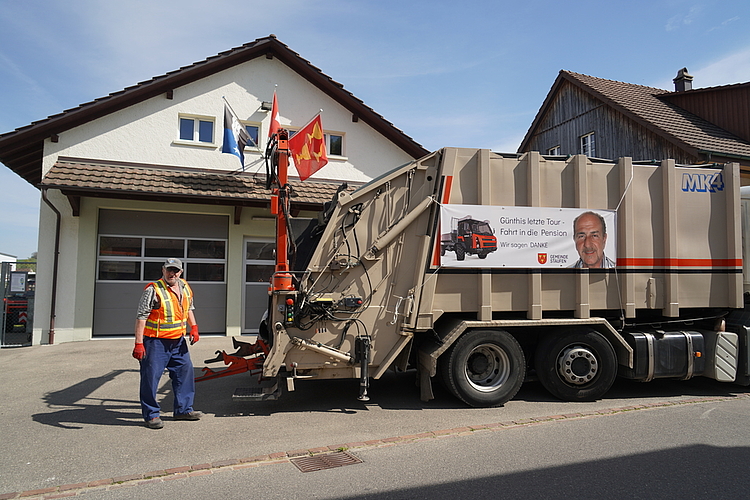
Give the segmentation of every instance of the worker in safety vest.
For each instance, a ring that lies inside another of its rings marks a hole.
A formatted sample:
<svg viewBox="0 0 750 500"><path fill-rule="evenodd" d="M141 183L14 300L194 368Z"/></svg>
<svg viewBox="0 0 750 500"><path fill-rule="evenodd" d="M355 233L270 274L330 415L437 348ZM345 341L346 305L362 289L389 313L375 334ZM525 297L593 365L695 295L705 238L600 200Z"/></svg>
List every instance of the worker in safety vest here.
<svg viewBox="0 0 750 500"><path fill-rule="evenodd" d="M195 390L193 366L185 336L189 326L189 337L191 345L199 340L198 327L194 316L193 293L187 282L180 278L183 271L182 260L175 258L169 258L162 267L162 279L146 285L138 307L135 328L135 346L132 356L140 361L140 399L143 417L148 428L161 429L164 425L160 417L160 407L156 397L161 376L166 368L169 372L174 395L173 415L175 420L199 420L204 414L193 409Z"/></svg>

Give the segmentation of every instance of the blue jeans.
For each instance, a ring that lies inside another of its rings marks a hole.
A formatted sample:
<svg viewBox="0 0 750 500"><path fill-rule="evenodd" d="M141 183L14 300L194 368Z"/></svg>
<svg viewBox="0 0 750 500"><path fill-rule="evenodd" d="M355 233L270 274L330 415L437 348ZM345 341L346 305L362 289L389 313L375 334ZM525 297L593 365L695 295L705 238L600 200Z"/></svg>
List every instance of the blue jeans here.
<svg viewBox="0 0 750 500"><path fill-rule="evenodd" d="M169 371L174 397L174 415L180 415L192 412L195 392L195 387L193 366L185 337L177 339L164 339L145 336L143 341L146 353L140 364L140 396L143 418L147 421L160 416L160 407L156 397L161 377L165 369Z"/></svg>

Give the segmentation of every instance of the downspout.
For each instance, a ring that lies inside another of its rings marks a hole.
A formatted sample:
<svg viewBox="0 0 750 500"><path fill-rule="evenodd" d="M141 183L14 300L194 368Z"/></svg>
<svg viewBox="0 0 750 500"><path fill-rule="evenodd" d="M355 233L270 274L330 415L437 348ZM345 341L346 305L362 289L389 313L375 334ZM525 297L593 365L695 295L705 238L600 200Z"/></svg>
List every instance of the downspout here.
<svg viewBox="0 0 750 500"><path fill-rule="evenodd" d="M54 345L55 329L56 305L56 295L58 268L59 256L60 231L61 225L61 214L57 208L47 199L47 187L42 187L41 190L43 200L51 209L56 215L55 245L54 250L51 299L50 306L49 337L49 344Z"/></svg>

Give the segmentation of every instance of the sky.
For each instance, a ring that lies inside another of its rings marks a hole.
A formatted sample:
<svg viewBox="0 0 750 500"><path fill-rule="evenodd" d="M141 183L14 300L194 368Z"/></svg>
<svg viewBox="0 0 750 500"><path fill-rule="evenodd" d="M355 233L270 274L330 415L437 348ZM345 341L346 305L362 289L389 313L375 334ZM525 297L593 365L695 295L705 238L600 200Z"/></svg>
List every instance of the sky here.
<svg viewBox="0 0 750 500"><path fill-rule="evenodd" d="M157 0L0 0L0 133L4 133L271 34L336 81L430 151L448 146L488 148L503 152L515 152L560 70L671 90L678 70L687 66L697 88L750 81L750 2L744 0L631 0L627 1L495 0L454 1L336 0L182 0L178 2ZM3 165L0 169L0 253L27 259L36 250L40 200L39 191Z"/></svg>

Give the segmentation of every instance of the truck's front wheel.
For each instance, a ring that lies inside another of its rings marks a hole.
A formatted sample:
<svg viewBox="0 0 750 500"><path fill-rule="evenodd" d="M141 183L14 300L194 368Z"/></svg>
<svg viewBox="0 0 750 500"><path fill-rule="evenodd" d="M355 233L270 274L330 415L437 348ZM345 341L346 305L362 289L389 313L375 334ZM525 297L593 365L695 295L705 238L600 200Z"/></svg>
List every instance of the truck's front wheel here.
<svg viewBox="0 0 750 500"><path fill-rule="evenodd" d="M600 398L610 389L617 375L617 361L614 349L607 339L596 331L571 331L556 335L550 335L543 339L537 347L535 358L535 365L538 377L542 384L553 396L566 401L592 401Z"/></svg>
<svg viewBox="0 0 750 500"><path fill-rule="evenodd" d="M458 243L455 245L455 249L456 257L458 261L462 261L465 259L466 251L465 247L464 247L463 243Z"/></svg>
<svg viewBox="0 0 750 500"><path fill-rule="evenodd" d="M472 330L463 334L439 359L442 380L454 395L472 407L486 407L502 405L514 397L523 382L525 374L525 359L520 344L507 332L499 330Z"/></svg>

